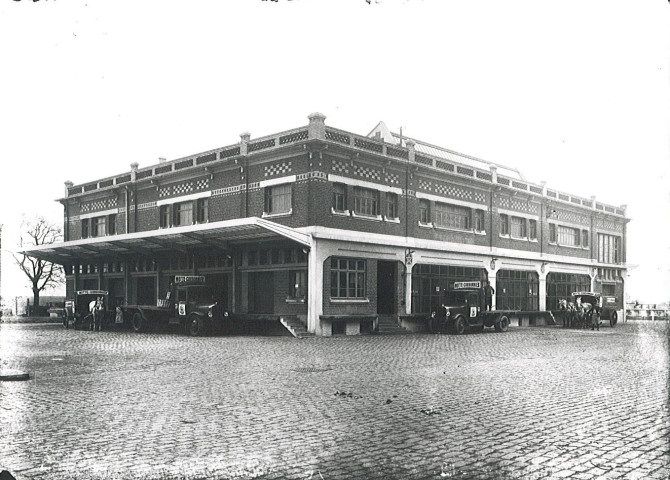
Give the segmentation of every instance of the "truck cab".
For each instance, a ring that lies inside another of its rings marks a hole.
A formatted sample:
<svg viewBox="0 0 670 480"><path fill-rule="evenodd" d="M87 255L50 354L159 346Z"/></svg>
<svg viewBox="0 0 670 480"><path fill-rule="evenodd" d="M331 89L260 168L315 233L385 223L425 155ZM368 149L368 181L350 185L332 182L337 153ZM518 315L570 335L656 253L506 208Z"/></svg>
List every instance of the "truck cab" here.
<svg viewBox="0 0 670 480"><path fill-rule="evenodd" d="M444 299L437 311L431 313L427 323L428 331L432 333L438 333L444 331L450 331L457 334L463 334L469 330L480 331L487 326L494 326L497 331L506 331L509 325L509 320L507 312L487 312L483 290L480 281L472 281L470 282L455 282L452 288L445 291Z"/></svg>

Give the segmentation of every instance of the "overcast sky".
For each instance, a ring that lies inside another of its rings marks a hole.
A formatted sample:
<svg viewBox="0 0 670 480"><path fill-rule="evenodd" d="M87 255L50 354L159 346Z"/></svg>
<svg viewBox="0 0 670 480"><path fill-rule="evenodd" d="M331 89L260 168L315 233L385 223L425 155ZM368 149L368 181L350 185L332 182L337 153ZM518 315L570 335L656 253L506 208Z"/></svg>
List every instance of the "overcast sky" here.
<svg viewBox="0 0 670 480"><path fill-rule="evenodd" d="M144 166L239 142L239 134L249 130L253 138L304 125L310 112L323 112L327 125L366 135L381 119L393 130L447 148L517 168L531 182L546 180L551 188L616 205L628 204L628 261L633 267L628 282L630 296L649 303L670 300L669 64L670 44L670 3L661 0L517 1L371 0L325 0L127 1L5 0L0 3L0 221L3 225L2 297L31 294L8 252L16 248L22 213L33 218L37 213L62 225L63 208L54 200L63 196L65 180L81 183L129 171L132 161Z"/></svg>

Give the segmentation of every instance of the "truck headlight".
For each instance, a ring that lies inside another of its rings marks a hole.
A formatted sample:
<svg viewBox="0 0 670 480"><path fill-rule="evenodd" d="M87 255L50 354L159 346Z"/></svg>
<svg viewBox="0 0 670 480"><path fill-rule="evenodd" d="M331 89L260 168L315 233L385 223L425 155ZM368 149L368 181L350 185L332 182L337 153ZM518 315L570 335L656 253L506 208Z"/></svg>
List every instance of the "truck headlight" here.
<svg viewBox="0 0 670 480"><path fill-rule="evenodd" d="M431 314L431 318L435 318L436 316L436 312L433 311Z"/></svg>
<svg viewBox="0 0 670 480"><path fill-rule="evenodd" d="M446 312L446 318L449 318L451 314L450 310L447 309Z"/></svg>
<svg viewBox="0 0 670 480"><path fill-rule="evenodd" d="M211 308L210 308L208 312L208 317L211 318L213 317L213 312Z"/></svg>

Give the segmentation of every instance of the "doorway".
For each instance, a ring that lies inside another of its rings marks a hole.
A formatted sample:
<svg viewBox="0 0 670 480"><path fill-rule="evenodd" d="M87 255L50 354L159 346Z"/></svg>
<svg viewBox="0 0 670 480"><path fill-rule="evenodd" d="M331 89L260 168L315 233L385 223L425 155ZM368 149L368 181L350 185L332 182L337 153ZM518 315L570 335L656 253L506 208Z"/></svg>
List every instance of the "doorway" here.
<svg viewBox="0 0 670 480"><path fill-rule="evenodd" d="M136 281L137 287L137 304L142 305L156 305L156 280L153 276L151 277L137 277Z"/></svg>
<svg viewBox="0 0 670 480"><path fill-rule="evenodd" d="M249 313L262 314L270 314L274 312L274 276L273 272L249 272L249 297L248 295L249 304L248 309Z"/></svg>
<svg viewBox="0 0 670 480"><path fill-rule="evenodd" d="M228 274L224 273L217 273L215 274L206 274L205 276L207 285L211 286L216 301L221 305L222 305L224 310L229 310L228 285Z"/></svg>
<svg viewBox="0 0 670 480"><path fill-rule="evenodd" d="M377 261L377 314L391 315L396 313L396 281L397 263L393 261Z"/></svg>

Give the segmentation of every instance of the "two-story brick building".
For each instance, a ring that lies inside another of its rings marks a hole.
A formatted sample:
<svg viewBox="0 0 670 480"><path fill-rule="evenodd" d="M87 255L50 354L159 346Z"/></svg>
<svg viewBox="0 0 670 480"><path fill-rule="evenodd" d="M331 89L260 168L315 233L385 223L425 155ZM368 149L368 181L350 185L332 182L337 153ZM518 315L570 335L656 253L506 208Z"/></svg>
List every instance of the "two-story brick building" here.
<svg viewBox="0 0 670 480"><path fill-rule="evenodd" d="M436 308L445 289L458 280L489 280L496 291L494 302L500 308L530 310L556 309L558 300L577 290L593 290L616 296L623 309L626 250L626 209L527 182L519 171L389 132L381 122L366 137L327 126L323 114L312 114L306 126L252 140L248 132L241 135L240 143L143 168L133 163L129 172L79 185L67 182L64 199L64 243L31 249L29 254L65 265L68 295L79 289L103 288L119 303L153 303L164 296L170 277L185 274L205 275L228 310L239 316L300 319L312 333L320 334L372 332L378 319L425 314Z"/></svg>

